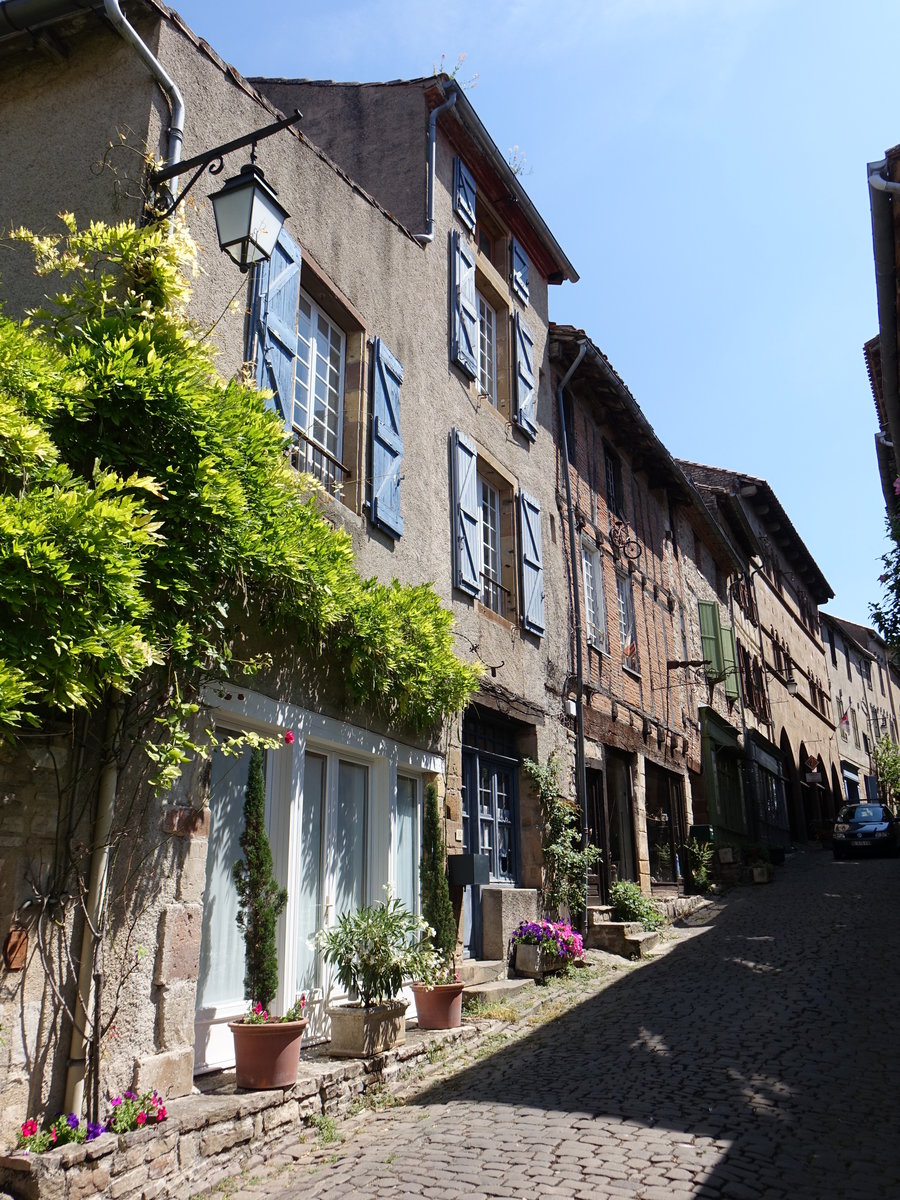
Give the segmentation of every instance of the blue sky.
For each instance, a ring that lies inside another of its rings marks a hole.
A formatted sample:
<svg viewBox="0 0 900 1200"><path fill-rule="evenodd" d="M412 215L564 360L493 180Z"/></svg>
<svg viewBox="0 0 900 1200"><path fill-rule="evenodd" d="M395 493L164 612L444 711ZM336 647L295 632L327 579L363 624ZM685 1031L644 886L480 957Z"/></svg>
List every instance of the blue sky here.
<svg viewBox="0 0 900 1200"><path fill-rule="evenodd" d="M478 75L468 96L502 152L516 145L527 163L523 183L582 277L578 284L551 289L551 317L584 328L614 365L673 455L767 478L836 593L828 611L867 624L887 539L873 444L875 417L861 347L877 330L866 164L900 141L893 49L900 41L900 6L893 0L850 5L833 0L526 0L443 3L332 0L328 5L182 0L175 6L190 26L244 74L363 80L420 76L467 55L457 77L464 83Z"/></svg>

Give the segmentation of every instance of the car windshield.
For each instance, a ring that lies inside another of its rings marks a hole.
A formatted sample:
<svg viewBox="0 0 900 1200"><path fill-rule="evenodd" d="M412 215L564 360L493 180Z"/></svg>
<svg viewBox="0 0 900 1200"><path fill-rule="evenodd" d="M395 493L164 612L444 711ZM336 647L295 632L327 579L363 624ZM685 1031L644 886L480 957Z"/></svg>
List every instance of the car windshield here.
<svg viewBox="0 0 900 1200"><path fill-rule="evenodd" d="M839 821L846 822L879 823L890 820L888 812L880 805L860 804L847 806L840 812Z"/></svg>

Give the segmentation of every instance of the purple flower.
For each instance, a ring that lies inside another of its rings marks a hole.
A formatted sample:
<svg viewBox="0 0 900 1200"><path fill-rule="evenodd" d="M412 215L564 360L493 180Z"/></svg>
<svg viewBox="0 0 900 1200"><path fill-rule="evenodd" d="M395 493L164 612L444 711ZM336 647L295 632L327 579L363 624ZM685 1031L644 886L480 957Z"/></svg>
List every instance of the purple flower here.
<svg viewBox="0 0 900 1200"><path fill-rule="evenodd" d="M122 1103L122 1097L118 1096L111 1100L112 1107L119 1107Z"/></svg>
<svg viewBox="0 0 900 1200"><path fill-rule="evenodd" d="M66 1117L66 1122L69 1128L74 1131L74 1130L78 1129L80 1123L78 1117L75 1113L71 1113Z"/></svg>
<svg viewBox="0 0 900 1200"><path fill-rule="evenodd" d="M101 1135L105 1131L105 1127L99 1123L89 1121L87 1124L87 1135L86 1140L90 1141L95 1139Z"/></svg>
<svg viewBox="0 0 900 1200"><path fill-rule="evenodd" d="M130 1100L137 1100L138 1098L135 1092L129 1090L124 1093L124 1098Z"/></svg>

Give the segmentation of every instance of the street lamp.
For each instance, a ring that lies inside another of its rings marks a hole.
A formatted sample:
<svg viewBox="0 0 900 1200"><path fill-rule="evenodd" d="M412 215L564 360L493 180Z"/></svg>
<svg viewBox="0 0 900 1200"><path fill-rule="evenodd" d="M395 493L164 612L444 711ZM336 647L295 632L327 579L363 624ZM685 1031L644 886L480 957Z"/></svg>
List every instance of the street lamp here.
<svg viewBox="0 0 900 1200"><path fill-rule="evenodd" d="M202 174L208 169L211 175L219 175L224 168L224 155L251 145L251 161L242 168L238 175L228 180L220 190L211 196L220 248L234 260L244 273L254 264L270 258L288 214L278 200L277 195L256 163L256 146L258 142L296 123L303 116L298 109L292 115L228 143L150 174L150 182L153 189L186 172L197 169L181 192L163 210L153 210L155 219L164 219L172 214Z"/></svg>

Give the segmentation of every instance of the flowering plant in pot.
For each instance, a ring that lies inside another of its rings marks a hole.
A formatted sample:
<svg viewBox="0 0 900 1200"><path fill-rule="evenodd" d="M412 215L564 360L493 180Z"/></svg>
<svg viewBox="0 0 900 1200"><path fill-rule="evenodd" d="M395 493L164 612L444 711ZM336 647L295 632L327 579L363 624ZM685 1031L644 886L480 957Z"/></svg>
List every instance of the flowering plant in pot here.
<svg viewBox="0 0 900 1200"><path fill-rule="evenodd" d="M357 998L348 1003L328 1008L332 1029L330 1053L343 1057L369 1057L405 1040L405 1001L399 998L404 982L433 972L435 954L426 936L429 928L423 919L410 912L398 898L388 895L385 901L341 915L333 927L319 930L315 940L326 962L334 967L338 981L347 994Z"/></svg>
<svg viewBox="0 0 900 1200"><path fill-rule="evenodd" d="M437 790L434 784L428 784L425 790L422 848L420 879L423 917L429 927L428 939L434 950L433 970L425 973L411 988L415 999L419 1027L423 1029L458 1028L461 1023L462 992L464 987L456 972L457 925L450 896L445 864L445 844L441 829Z"/></svg>
<svg viewBox="0 0 900 1200"><path fill-rule="evenodd" d="M245 947L245 997L249 1002L249 1010L244 1019L229 1025L234 1037L237 1087L254 1089L288 1087L296 1082L301 1037L307 1023L303 1015L306 995L302 995L280 1020L268 1012L278 988L278 967L276 933L277 920L287 904L287 893L275 880L271 847L265 825L265 786L262 749L256 745L251 752L244 806L244 830L239 841L244 858L234 863L233 878L238 897L238 926L243 931Z"/></svg>
<svg viewBox="0 0 900 1200"><path fill-rule="evenodd" d="M522 921L511 935L510 944L515 956L515 968L518 973L539 979L547 973L564 970L573 962L583 957L583 939L567 922Z"/></svg>

